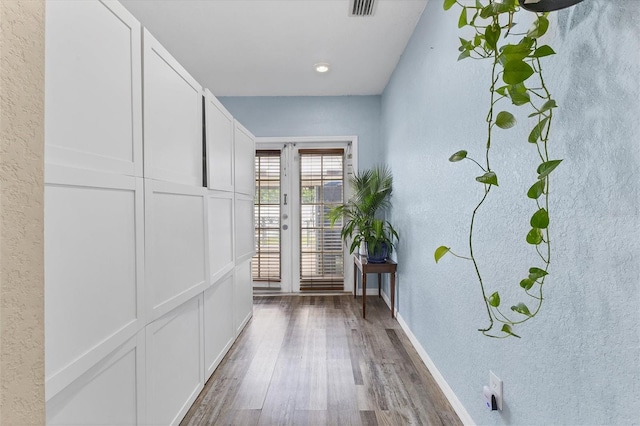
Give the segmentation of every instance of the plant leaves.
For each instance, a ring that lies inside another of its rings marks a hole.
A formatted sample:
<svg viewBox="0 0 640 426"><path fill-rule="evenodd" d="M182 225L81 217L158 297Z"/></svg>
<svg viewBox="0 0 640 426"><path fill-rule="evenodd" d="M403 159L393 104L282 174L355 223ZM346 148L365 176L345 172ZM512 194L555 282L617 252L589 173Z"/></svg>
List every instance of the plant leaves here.
<svg viewBox="0 0 640 426"><path fill-rule="evenodd" d="M535 267L533 267L529 269L529 279L532 280L536 280L545 276L549 273L542 269Z"/></svg>
<svg viewBox="0 0 640 426"><path fill-rule="evenodd" d="M549 22L547 18L543 16L539 16L537 20L534 23L532 27L527 34L527 37L534 38L538 38L544 35L547 31L549 26Z"/></svg>
<svg viewBox="0 0 640 426"><path fill-rule="evenodd" d="M539 180L543 179L551 173L563 160L550 160L539 165L537 169L537 171L539 174L538 178Z"/></svg>
<svg viewBox="0 0 640 426"><path fill-rule="evenodd" d="M545 185L545 181L543 180L538 180L536 183L531 186L527 193L527 196L532 199L538 199L544 192Z"/></svg>
<svg viewBox="0 0 640 426"><path fill-rule="evenodd" d="M541 208L533 214L530 221L530 225L534 228L545 229L549 226L549 218L548 213L545 208Z"/></svg>
<svg viewBox="0 0 640 426"><path fill-rule="evenodd" d="M494 172L490 171L479 177L476 177L476 181L480 182L480 183L498 186L498 183L497 176Z"/></svg>
<svg viewBox="0 0 640 426"><path fill-rule="evenodd" d="M501 32L500 26L488 25L485 31L485 39L488 45L491 49L496 50L497 48L497 42L499 39Z"/></svg>
<svg viewBox="0 0 640 426"><path fill-rule="evenodd" d="M524 303L519 303L518 305L514 306L511 307L511 310L527 316L530 317L532 316L529 309L528 308Z"/></svg>
<svg viewBox="0 0 640 426"><path fill-rule="evenodd" d="M439 260L446 254L450 251L450 248L445 246L441 246L436 249L434 255L435 261L437 264Z"/></svg>
<svg viewBox="0 0 640 426"><path fill-rule="evenodd" d="M516 60L517 61L510 61L504 65L503 81L508 84L516 84L521 83L530 77L534 72L531 66L524 62Z"/></svg>
<svg viewBox="0 0 640 426"><path fill-rule="evenodd" d="M532 56L538 58L539 58L555 54L556 53L551 47L547 45L543 45L536 49Z"/></svg>
<svg viewBox="0 0 640 426"><path fill-rule="evenodd" d="M494 292L488 299L488 302L490 306L494 307L498 307L500 304L500 297L498 292Z"/></svg>
<svg viewBox="0 0 640 426"><path fill-rule="evenodd" d="M526 239L527 243L531 244L532 245L538 245L542 243L543 239L542 233L540 229L536 228L532 228L530 232L527 234Z"/></svg>
<svg viewBox="0 0 640 426"><path fill-rule="evenodd" d="M516 123L516 120L514 116L510 113L506 111L500 111L497 116L495 123L499 128L506 129L512 128Z"/></svg>
<svg viewBox="0 0 640 426"><path fill-rule="evenodd" d="M457 162L462 160L466 158L467 156L467 151L465 150L461 150L457 152L450 156L449 161L452 162Z"/></svg>
<svg viewBox="0 0 640 426"><path fill-rule="evenodd" d="M465 50L458 56L457 61L463 60L464 59L470 57L470 52L469 50Z"/></svg>
<svg viewBox="0 0 640 426"><path fill-rule="evenodd" d="M503 45L500 49L501 53L498 58L499 63L502 65L515 60L520 61L527 57L531 52L531 48L529 43L524 43Z"/></svg>
<svg viewBox="0 0 640 426"><path fill-rule="evenodd" d="M514 337L520 338L520 336L519 336L514 333L513 332L511 326L507 324L504 324L501 329L501 331Z"/></svg>
<svg viewBox="0 0 640 426"><path fill-rule="evenodd" d="M459 18L458 24L458 28L461 28L467 25L468 24L467 17L467 8L465 7L463 7Z"/></svg>
<svg viewBox="0 0 640 426"><path fill-rule="evenodd" d="M530 102L530 97L528 93L526 92L522 93L518 92L509 92L509 96L511 99L513 104L517 106L519 106L527 104Z"/></svg>
<svg viewBox="0 0 640 426"><path fill-rule="evenodd" d="M529 135L528 140L531 143L537 143L537 142L541 137L544 131L544 129L546 125L549 120L549 117L546 117L542 120L534 127Z"/></svg>
<svg viewBox="0 0 640 426"><path fill-rule="evenodd" d="M444 0L444 2L443 6L444 10L449 10L455 3L456 5L456 0Z"/></svg>
<svg viewBox="0 0 640 426"><path fill-rule="evenodd" d="M533 286L535 283L535 281L529 278L530 279L524 279L520 282L520 286L524 289L526 290L530 290Z"/></svg>
<svg viewBox="0 0 640 426"><path fill-rule="evenodd" d="M557 104L555 100L551 99L550 99L544 103L540 110L541 113L551 109L553 108L557 108Z"/></svg>

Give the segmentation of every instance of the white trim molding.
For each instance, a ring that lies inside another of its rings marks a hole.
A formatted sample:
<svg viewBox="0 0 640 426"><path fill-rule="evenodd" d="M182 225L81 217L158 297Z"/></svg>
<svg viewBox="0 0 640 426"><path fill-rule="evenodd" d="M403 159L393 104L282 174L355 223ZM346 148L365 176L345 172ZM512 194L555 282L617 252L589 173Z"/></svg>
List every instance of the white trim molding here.
<svg viewBox="0 0 640 426"><path fill-rule="evenodd" d="M404 320L402 316L398 311L396 306L396 319L423 361L447 399L458 416L464 425L469 426L476 426L472 418L446 381L444 377L440 372L431 358L412 332L408 325ZM389 298L385 292L382 292L382 297L386 304L390 307L391 303Z"/></svg>
<svg viewBox="0 0 640 426"><path fill-rule="evenodd" d="M466 409L457 397L447 382L425 350L411 331L408 325L403 319L401 314L396 311L396 318L401 327L415 348L421 358L437 383L454 410L464 425L470 426L474 426L475 423Z"/></svg>

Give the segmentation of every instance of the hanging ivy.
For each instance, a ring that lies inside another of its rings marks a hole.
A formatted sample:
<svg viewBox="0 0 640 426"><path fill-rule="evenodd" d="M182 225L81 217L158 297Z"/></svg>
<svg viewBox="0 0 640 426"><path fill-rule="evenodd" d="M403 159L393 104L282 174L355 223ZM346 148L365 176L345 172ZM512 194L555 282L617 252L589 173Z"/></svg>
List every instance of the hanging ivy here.
<svg viewBox="0 0 640 426"><path fill-rule="evenodd" d="M473 30L471 39L460 38L459 60L471 59L484 60L492 63L489 85L490 97L486 119L486 143L483 160L477 161L469 156L466 150L457 151L448 160L452 162L470 160L481 169L481 174L474 179L482 185L483 191L471 214L468 242L469 255L456 254L449 246L439 246L434 253L436 263L447 254L473 262L488 319L488 325L479 329L484 335L497 338L520 337L514 331L515 327L535 317L541 309L544 299L543 291L551 260L551 251L549 195L550 174L559 166L562 160L551 157L548 149L549 139L556 103L548 89L543 76L542 59L556 53L549 45L539 43L539 39L546 33L549 27L548 13L536 13L535 20L528 31L519 34L515 27L514 17L519 8L517 0L476 0L474 5L467 5L455 0L444 0L444 9L449 11L455 4L461 8L458 24L459 29L469 27ZM529 109L529 118L535 118L535 125L531 128L527 141L531 150L539 159L539 164L532 176L532 183L525 195L532 201L530 228L522 231L522 240L532 247L533 260L529 269L515 280L522 292L524 300L507 308L503 302L498 291L491 292L489 284L485 282L475 253L477 249L474 236L477 215L494 187L498 187L499 177L490 164L493 133L513 128L517 124L514 115L506 109L514 107Z"/></svg>

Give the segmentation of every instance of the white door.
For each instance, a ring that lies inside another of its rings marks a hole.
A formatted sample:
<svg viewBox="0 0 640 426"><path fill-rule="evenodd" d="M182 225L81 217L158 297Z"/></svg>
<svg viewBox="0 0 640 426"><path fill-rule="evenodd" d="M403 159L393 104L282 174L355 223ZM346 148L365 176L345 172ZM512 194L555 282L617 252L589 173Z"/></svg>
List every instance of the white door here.
<svg viewBox="0 0 640 426"><path fill-rule="evenodd" d="M342 204L348 196L348 177L352 169L353 141L305 142L268 142L258 139L256 145L256 194L254 207L256 232L256 253L252 262L254 289L266 290L275 292L352 291L353 274L348 251L340 239L341 223L331 227L327 213L332 207Z"/></svg>

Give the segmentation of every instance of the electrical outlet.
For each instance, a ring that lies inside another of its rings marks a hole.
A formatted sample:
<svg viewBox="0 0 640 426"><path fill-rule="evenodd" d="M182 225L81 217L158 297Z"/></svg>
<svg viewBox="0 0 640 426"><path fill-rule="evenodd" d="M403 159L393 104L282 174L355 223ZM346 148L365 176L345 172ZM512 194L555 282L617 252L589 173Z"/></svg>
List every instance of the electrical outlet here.
<svg viewBox="0 0 640 426"><path fill-rule="evenodd" d="M503 384L502 380L497 377L491 370L490 372L489 387L491 391L495 396L497 404L498 410L502 411L503 405Z"/></svg>

